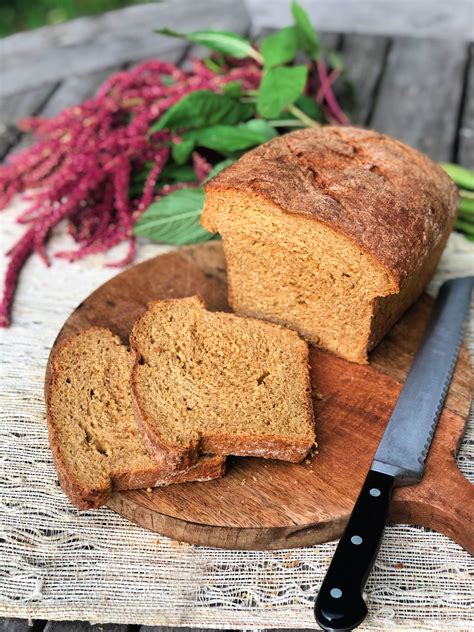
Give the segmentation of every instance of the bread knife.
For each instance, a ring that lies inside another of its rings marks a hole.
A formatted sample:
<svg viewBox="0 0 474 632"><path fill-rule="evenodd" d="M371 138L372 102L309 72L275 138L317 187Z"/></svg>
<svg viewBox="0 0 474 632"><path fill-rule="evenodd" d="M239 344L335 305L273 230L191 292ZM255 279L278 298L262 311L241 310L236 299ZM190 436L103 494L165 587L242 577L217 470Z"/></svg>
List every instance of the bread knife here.
<svg viewBox="0 0 474 632"><path fill-rule="evenodd" d="M416 484L422 479L427 455L454 370L463 337L464 322L467 315L474 283L474 276L447 281L442 285L409 373L379 445L369 471L343 534L339 542L316 599L315 608L316 623L324 630L329 632L354 630L364 620L368 611L362 595L367 579L375 561L383 535L393 487Z"/></svg>

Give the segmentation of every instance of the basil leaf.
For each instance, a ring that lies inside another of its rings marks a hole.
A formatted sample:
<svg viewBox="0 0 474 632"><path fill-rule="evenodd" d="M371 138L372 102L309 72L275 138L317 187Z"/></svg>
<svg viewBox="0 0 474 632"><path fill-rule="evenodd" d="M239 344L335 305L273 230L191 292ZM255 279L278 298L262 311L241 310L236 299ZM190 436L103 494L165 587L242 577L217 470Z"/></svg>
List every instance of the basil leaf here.
<svg viewBox="0 0 474 632"><path fill-rule="evenodd" d="M183 34L167 28L155 30L156 34L157 33L173 37L181 38L207 47L218 52L238 58L251 57L261 62L261 57L257 51L248 40L232 32L211 30L204 30Z"/></svg>
<svg viewBox="0 0 474 632"><path fill-rule="evenodd" d="M469 222L462 219L458 219L455 223L454 227L457 229L466 233L468 237L472 240L474 239L474 225Z"/></svg>
<svg viewBox="0 0 474 632"><path fill-rule="evenodd" d="M226 155L233 152L243 150L263 143L277 135L275 129L262 120L254 120L237 126L218 125L191 132L185 134L183 138L190 139L196 145L217 151Z"/></svg>
<svg viewBox="0 0 474 632"><path fill-rule="evenodd" d="M345 70L345 63L342 57L338 52L333 50L329 50L327 54L329 64L332 69L342 72Z"/></svg>
<svg viewBox="0 0 474 632"><path fill-rule="evenodd" d="M236 159L230 158L216 164L212 169L208 175L205 181L206 182L208 181L219 173L224 169L232 164L236 161Z"/></svg>
<svg viewBox="0 0 474 632"><path fill-rule="evenodd" d="M322 122L324 119L324 115L319 105L314 98L303 94L295 101L295 105L309 117L316 121Z"/></svg>
<svg viewBox="0 0 474 632"><path fill-rule="evenodd" d="M190 158L193 150L196 144L191 140L184 140L179 143L173 144L172 149L172 156L175 161L178 165L184 165Z"/></svg>
<svg viewBox="0 0 474 632"><path fill-rule="evenodd" d="M314 59L317 59L320 55L320 46L319 39L306 11L294 0L293 1L291 7L292 14L294 19L296 32L301 49Z"/></svg>
<svg viewBox="0 0 474 632"><path fill-rule="evenodd" d="M459 209L461 213L462 214L466 214L473 215L473 220L474 218L474 199L466 198L461 196L459 203Z"/></svg>
<svg viewBox="0 0 474 632"><path fill-rule="evenodd" d="M226 84L225 84L223 88L223 92L224 94L235 98L239 98L242 94L242 87L240 81L232 81Z"/></svg>
<svg viewBox="0 0 474 632"><path fill-rule="evenodd" d="M270 68L288 63L294 59L298 51L298 39L295 27L287 27L274 34L268 36L262 39L260 47L260 51L264 59L264 64L266 68Z"/></svg>
<svg viewBox="0 0 474 632"><path fill-rule="evenodd" d="M183 182L196 181L196 174L194 168L190 165L183 165L183 166L173 163L167 163L160 174L159 181L162 182L166 181Z"/></svg>
<svg viewBox="0 0 474 632"><path fill-rule="evenodd" d="M215 236L205 230L200 224L200 219L204 203L204 190L200 187L195 189L184 189L173 192L152 203L134 226L134 235L145 237L154 241L176 245L183 245L202 242L211 239Z"/></svg>
<svg viewBox="0 0 474 632"><path fill-rule="evenodd" d="M251 103L243 103L227 95L217 94L209 90L199 90L188 94L183 97L162 115L160 119L149 129L150 134L165 128L174 130L183 128L196 129L218 124L235 124L250 117L255 109Z"/></svg>
<svg viewBox="0 0 474 632"><path fill-rule="evenodd" d="M260 118L252 119L248 121L244 124L247 129L260 134L265 138L265 142L273 138L278 135L272 126L268 122Z"/></svg>
<svg viewBox="0 0 474 632"><path fill-rule="evenodd" d="M440 163L440 165L447 173L458 186L469 190L474 190L474 170L471 170L456 164L448 163Z"/></svg>
<svg viewBox="0 0 474 632"><path fill-rule="evenodd" d="M277 117L284 108L293 103L303 92L307 78L307 67L301 65L292 67L279 67L270 69L264 73L263 78L259 87L257 99L257 110L262 117L266 118L272 118Z"/></svg>
<svg viewBox="0 0 474 632"><path fill-rule="evenodd" d="M223 68L213 59L210 57L206 57L203 61L206 66L212 71L217 74L224 74Z"/></svg>

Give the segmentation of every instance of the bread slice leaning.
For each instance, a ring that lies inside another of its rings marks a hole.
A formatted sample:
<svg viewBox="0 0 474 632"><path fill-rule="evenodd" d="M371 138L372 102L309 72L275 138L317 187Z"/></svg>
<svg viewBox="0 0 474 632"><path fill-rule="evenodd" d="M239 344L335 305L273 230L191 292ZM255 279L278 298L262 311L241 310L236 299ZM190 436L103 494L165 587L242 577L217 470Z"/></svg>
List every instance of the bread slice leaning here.
<svg viewBox="0 0 474 632"><path fill-rule="evenodd" d="M130 388L130 378L132 359L125 346L107 328L89 328L68 339L53 355L50 365L50 378L46 392L47 419L50 444L61 486L74 505L82 509L98 507L106 502L112 491L158 486L175 483L216 478L223 474L225 461L222 457L211 456L199 460L189 469L177 472L168 467L162 454L156 453L154 459L149 455L136 424Z"/></svg>
<svg viewBox="0 0 474 632"><path fill-rule="evenodd" d="M299 462L306 456L315 439L308 364L308 346L295 333L278 325L225 313L208 312L199 297L152 302L143 317L136 322L131 334L130 345L135 357L131 383L137 410L137 420L151 453L165 451L171 467L187 467L203 454L254 456Z"/></svg>

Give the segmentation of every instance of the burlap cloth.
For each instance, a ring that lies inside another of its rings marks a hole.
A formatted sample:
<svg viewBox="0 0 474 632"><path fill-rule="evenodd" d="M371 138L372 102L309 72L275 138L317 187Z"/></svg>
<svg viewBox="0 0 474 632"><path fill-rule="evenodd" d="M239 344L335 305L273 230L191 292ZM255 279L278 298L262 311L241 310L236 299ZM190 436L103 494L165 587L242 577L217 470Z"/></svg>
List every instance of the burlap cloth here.
<svg viewBox="0 0 474 632"><path fill-rule="evenodd" d="M313 627L312 602L336 543L330 543L303 549L268 552L239 552L183 545L133 525L107 508L83 513L73 507L57 485L44 422L43 379L48 353L57 333L69 313L85 296L117 272L103 267L103 256L69 264L56 259L49 270L34 256L22 276L15 306L13 327L0 332L1 374L0 399L1 441L1 466L0 513L2 536L0 567L0 615L45 619L81 619L93 621L233 628ZM371 613L361 630L395 629L458 630L474 629L472 608L474 563L468 553L442 535L412 526L389 526L366 590ZM474 246L458 234L452 236L431 289L436 290L441 280L474 271ZM22 229L13 222L14 213L12 208L0 215L0 236L2 253ZM459 466L467 477L473 477L473 416L459 455ZM140 261L163 252L167 248L144 244L139 250ZM68 237L54 238L50 251L70 244ZM472 313L468 335L474 352L474 331Z"/></svg>

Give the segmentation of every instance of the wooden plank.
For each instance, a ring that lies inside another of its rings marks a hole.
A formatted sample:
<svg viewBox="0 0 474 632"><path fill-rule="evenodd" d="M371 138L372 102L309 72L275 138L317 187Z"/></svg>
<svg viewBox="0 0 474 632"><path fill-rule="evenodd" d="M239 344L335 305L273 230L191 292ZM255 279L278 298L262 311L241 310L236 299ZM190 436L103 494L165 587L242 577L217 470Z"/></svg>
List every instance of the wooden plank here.
<svg viewBox="0 0 474 632"><path fill-rule="evenodd" d="M0 632L31 632L32 628L30 628L28 624L28 620L24 619L8 618L2 618L0 621Z"/></svg>
<svg viewBox="0 0 474 632"><path fill-rule="evenodd" d="M41 110L41 116L48 118L55 116L63 110L71 106L82 102L91 97L95 94L102 83L112 74L118 71L120 67L114 66L86 75L74 75L64 80L46 103Z"/></svg>
<svg viewBox="0 0 474 632"><path fill-rule="evenodd" d="M78 75L72 76L62 82L45 103L43 107L36 111L36 114L46 118L55 116L64 109L92 97L103 82L109 75L118 70L117 66L86 75ZM32 134L18 134L16 141L10 147L8 153L14 153L32 144L33 138Z"/></svg>
<svg viewBox="0 0 474 632"><path fill-rule="evenodd" d="M162 626L152 626L142 625L139 630L139 632L209 632L209 629L205 628L174 627ZM234 630L225 630L217 628L212 628L213 632L237 632Z"/></svg>
<svg viewBox="0 0 474 632"><path fill-rule="evenodd" d="M468 48L463 42L431 39L421 40L410 38L396 38L390 50L385 71L370 126L381 132L394 136L423 151L436 160L441 161L451 160L456 134L457 121L463 86L463 71Z"/></svg>
<svg viewBox="0 0 474 632"><path fill-rule="evenodd" d="M321 44L323 48L330 49L338 49L340 46L342 40L342 36L338 33L322 32L318 32L319 39ZM252 41L260 42L262 38L273 33L277 32L279 29L275 27L265 27L257 31L253 28L251 31L250 37Z"/></svg>
<svg viewBox="0 0 474 632"><path fill-rule="evenodd" d="M102 624L95 624L93 625L88 622L80 621L49 621L46 625L43 632L127 632L130 627L126 624L114 624L110 623Z"/></svg>
<svg viewBox="0 0 474 632"><path fill-rule="evenodd" d="M339 50L341 46L342 42L342 37L339 33L321 32L320 31L319 36L320 42L322 47L327 50L331 49L334 50Z"/></svg>
<svg viewBox="0 0 474 632"><path fill-rule="evenodd" d="M302 5L307 9L318 30L399 36L412 36L424 38L434 37L460 41L472 41L473 37L474 3L470 0L458 0L454 3L450 0L396 0L365 0L359 3L352 0L300 0ZM290 23L290 2L286 0L246 0L256 32L263 27L280 27Z"/></svg>
<svg viewBox="0 0 474 632"><path fill-rule="evenodd" d="M54 116L67 107L83 101L92 96L101 84L109 75L118 70L117 65L106 69L97 71L86 75L74 75L67 78L60 84L42 109L37 109L35 112L45 117L50 117ZM24 135L18 143L19 135L17 131L16 134L7 146L12 153L21 149L31 144L31 135ZM180 64L184 56L189 52L190 47L186 44L175 50L173 57L173 62ZM233 28L238 32L248 33L249 27L249 21L246 19L238 22ZM193 48L192 53L199 56L207 53L208 49L197 46ZM143 60L126 64L126 67L132 67ZM9 99L14 100L16 95L12 95Z"/></svg>
<svg viewBox="0 0 474 632"><path fill-rule="evenodd" d="M37 88L5 97L0 99L0 159L4 156L10 147L18 141L20 134L16 127L16 123L22 118L36 114L54 90L57 84L52 83L47 83Z"/></svg>
<svg viewBox="0 0 474 632"><path fill-rule="evenodd" d="M469 168L474 169L474 48L472 45L470 49L468 73L467 74L467 82L465 88L464 105L461 117L461 121L458 138L458 150L456 158L459 163Z"/></svg>
<svg viewBox="0 0 474 632"><path fill-rule="evenodd" d="M2 61L3 75L1 79L5 94L12 94L25 88L40 85L48 81L57 81L71 74L84 74L100 70L113 65L156 56L166 59L176 59L186 46L186 42L155 34L152 29L165 26L184 31L202 28L234 28L240 32L249 21L243 0L220 0L218 12L214 0L202 0L190 3L186 0L172 0L155 4L131 7L120 11L106 13L96 18L83 18L64 24L41 29L42 33L24 33L5 38L2 42Z"/></svg>
<svg viewBox="0 0 474 632"><path fill-rule="evenodd" d="M352 123L363 125L367 123L371 112L377 86L381 77L389 47L389 39L381 36L370 36L355 34L350 34L343 37L341 52L347 67L347 75L354 85L355 91L355 102L349 113Z"/></svg>

